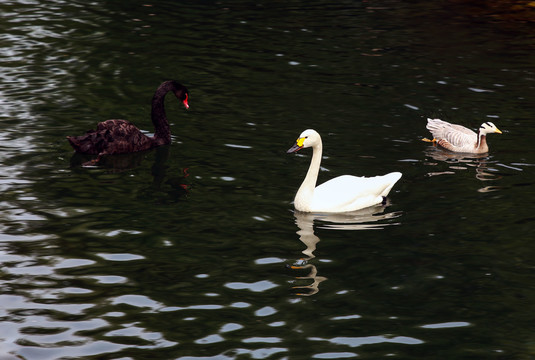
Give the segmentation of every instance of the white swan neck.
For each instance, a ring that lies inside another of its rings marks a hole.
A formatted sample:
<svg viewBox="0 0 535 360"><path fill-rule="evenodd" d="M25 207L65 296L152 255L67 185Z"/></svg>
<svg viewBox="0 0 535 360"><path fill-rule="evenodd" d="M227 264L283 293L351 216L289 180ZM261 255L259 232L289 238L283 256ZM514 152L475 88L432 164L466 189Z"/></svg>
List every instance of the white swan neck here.
<svg viewBox="0 0 535 360"><path fill-rule="evenodd" d="M321 140L313 146L313 153L309 168L305 177L296 195L294 202L297 209L302 211L306 211L313 196L314 191L319 173L322 156L322 145Z"/></svg>

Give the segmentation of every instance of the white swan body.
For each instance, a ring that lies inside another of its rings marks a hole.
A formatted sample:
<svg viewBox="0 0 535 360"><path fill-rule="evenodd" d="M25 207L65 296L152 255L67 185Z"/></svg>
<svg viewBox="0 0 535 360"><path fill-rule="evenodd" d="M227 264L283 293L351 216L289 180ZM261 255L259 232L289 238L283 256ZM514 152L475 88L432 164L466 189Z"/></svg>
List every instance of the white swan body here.
<svg viewBox="0 0 535 360"><path fill-rule="evenodd" d="M288 150L288 153L296 152L302 148L313 147L313 154L310 166L306 176L295 197L294 204L296 210L306 212L344 212L353 211L382 203L396 182L401 178L402 174L396 171L383 176L369 177L361 177L345 175L334 178L316 187L316 183L319 172L322 154L322 143L320 135L314 130L309 129L301 133L294 146Z"/></svg>

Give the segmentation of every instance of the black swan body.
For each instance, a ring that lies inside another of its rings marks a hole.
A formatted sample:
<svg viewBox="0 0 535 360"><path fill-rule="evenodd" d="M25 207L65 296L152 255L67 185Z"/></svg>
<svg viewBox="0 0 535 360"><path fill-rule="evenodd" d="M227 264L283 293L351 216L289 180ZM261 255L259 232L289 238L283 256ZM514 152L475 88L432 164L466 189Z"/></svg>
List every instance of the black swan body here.
<svg viewBox="0 0 535 360"><path fill-rule="evenodd" d="M117 119L111 119L97 124L97 129L88 131L86 134L79 136L66 136L69 142L76 152L84 154L98 155L97 159L91 161L93 164L98 162L101 156L106 155L130 153L147 150L159 146L171 143L170 127L165 113L164 102L165 96L168 92L172 92L183 104L188 110L188 91L186 87L175 81L171 80L162 83L157 89L152 99L152 107L151 116L155 131L154 136L150 137L145 135L134 125L127 120Z"/></svg>

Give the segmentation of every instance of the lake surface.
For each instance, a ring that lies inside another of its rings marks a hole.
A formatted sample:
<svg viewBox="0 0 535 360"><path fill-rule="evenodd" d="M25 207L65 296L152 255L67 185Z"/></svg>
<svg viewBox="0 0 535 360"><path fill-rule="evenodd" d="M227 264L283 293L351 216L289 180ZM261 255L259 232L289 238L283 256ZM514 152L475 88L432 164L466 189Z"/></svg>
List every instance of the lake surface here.
<svg viewBox="0 0 535 360"><path fill-rule="evenodd" d="M535 146L535 39L532 23L505 20L490 11L477 12L458 2L249 2L232 1L146 2L8 0L0 3L0 359L380 359L532 359L535 355ZM319 182L344 174L372 176L398 170L404 175L390 194L388 205L337 215L294 213L292 201L310 163L310 148L288 156L286 151L306 128L315 128L323 137L324 155ZM176 79L190 89L190 108L187 112L171 95L165 101L173 135L172 145L139 154L110 157L99 167L81 167L86 158L74 154L64 136L81 134L108 118L125 118L151 133L150 101L157 86L166 79ZM437 117L473 128L492 120L504 133L489 136L490 152L486 157L464 157L441 151L424 142L426 117Z"/></svg>

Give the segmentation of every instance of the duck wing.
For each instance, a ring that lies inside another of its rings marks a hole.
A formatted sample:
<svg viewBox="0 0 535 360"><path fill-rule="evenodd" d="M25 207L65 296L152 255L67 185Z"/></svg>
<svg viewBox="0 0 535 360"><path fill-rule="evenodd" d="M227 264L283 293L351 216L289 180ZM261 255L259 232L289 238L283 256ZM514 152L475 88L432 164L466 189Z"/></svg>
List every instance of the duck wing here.
<svg viewBox="0 0 535 360"><path fill-rule="evenodd" d="M473 131L463 126L446 122L439 119L428 119L427 128L440 145L446 148L459 148L474 147L477 142L477 134Z"/></svg>

